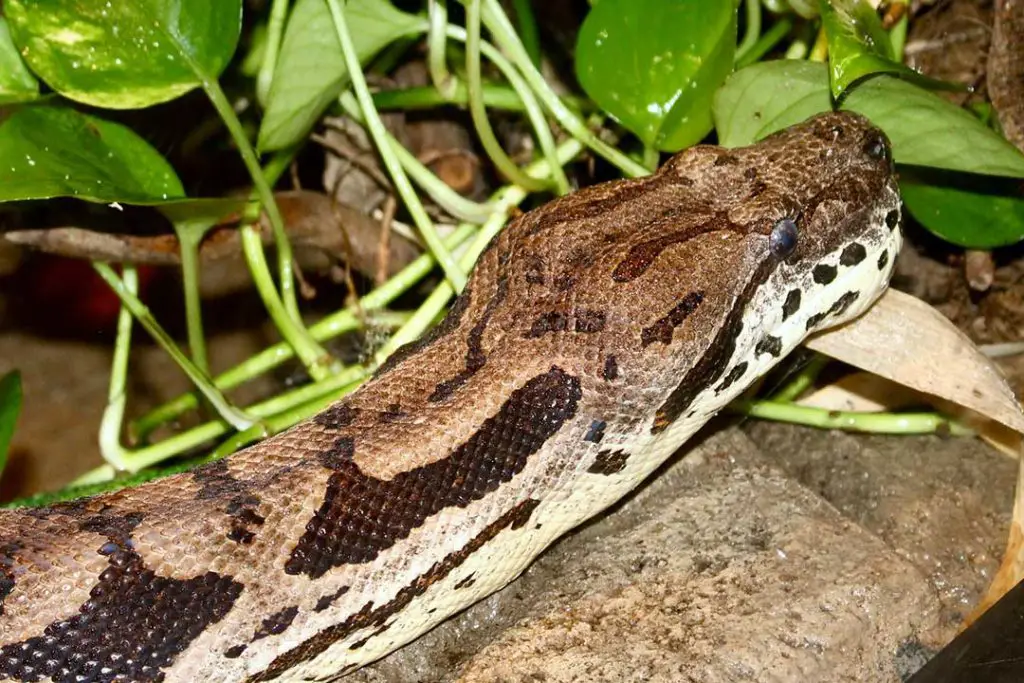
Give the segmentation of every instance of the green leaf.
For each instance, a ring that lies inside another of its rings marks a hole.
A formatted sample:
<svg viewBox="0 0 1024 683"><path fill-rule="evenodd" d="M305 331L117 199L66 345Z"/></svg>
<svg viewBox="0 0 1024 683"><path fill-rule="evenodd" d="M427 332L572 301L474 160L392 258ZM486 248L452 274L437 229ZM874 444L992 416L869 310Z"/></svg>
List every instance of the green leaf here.
<svg viewBox="0 0 1024 683"><path fill-rule="evenodd" d="M0 16L0 104L7 104L30 101L39 98L39 85L37 80L31 73L23 61L11 38L9 28L5 17Z"/></svg>
<svg viewBox="0 0 1024 683"><path fill-rule="evenodd" d="M59 196L69 196L96 202L150 203L184 196L184 190L172 167L146 142L125 126L107 121L59 105L39 104L18 106L8 111L5 119L0 117L0 201L49 198Z"/></svg>
<svg viewBox="0 0 1024 683"><path fill-rule="evenodd" d="M895 160L901 164L932 167L981 174L1024 178L1024 154L967 111L916 85L887 75L880 75L859 83L847 93L841 108L862 113L885 131L892 143ZM714 110L719 139L725 146L733 147L750 144L774 132L831 108L827 67L822 64L800 61L777 60L753 65L734 73L716 95Z"/></svg>
<svg viewBox="0 0 1024 683"><path fill-rule="evenodd" d="M601 0L592 7L581 27L576 45L576 72L581 85L590 97L648 145L664 151L676 151L700 141L712 128L711 106L713 94L732 70L737 38L737 10L734 2L697 0Z"/></svg>
<svg viewBox="0 0 1024 683"><path fill-rule="evenodd" d="M350 81L329 9L324 0L298 0L293 9L286 28L258 139L258 147L265 152L286 148L302 140L320 117L327 106L334 101ZM422 18L399 11L385 0L349 0L345 5L345 17L361 63L365 64L382 49L398 38L425 31L426 23Z"/></svg>
<svg viewBox="0 0 1024 683"><path fill-rule="evenodd" d="M22 390L20 372L12 371L0 377L0 473L6 467L10 443L14 433L15 425L22 405Z"/></svg>
<svg viewBox="0 0 1024 683"><path fill-rule="evenodd" d="M6 0L4 7L15 42L34 71L57 92L77 101L108 108L139 108L170 100L202 84L204 79L216 79L234 54L241 28L241 0Z"/></svg>
<svg viewBox="0 0 1024 683"><path fill-rule="evenodd" d="M828 73L823 64L799 60L775 60L751 65L732 74L715 94L713 110L715 125L720 145L731 148L750 145L772 133L803 121L816 114L831 110L832 103L828 88Z"/></svg>
<svg viewBox="0 0 1024 683"><path fill-rule="evenodd" d="M886 132L892 142L895 161L902 164L924 166L971 173L1019 178L1024 177L1024 154L968 111L951 103L935 94L898 78L882 75L862 82L849 92L841 108L864 114Z"/></svg>
<svg viewBox="0 0 1024 683"><path fill-rule="evenodd" d="M969 248L989 249L1017 243L1024 239L1024 194L1020 181L1008 179L907 167L901 168L900 177L901 194L911 215L926 228L949 242Z"/></svg>

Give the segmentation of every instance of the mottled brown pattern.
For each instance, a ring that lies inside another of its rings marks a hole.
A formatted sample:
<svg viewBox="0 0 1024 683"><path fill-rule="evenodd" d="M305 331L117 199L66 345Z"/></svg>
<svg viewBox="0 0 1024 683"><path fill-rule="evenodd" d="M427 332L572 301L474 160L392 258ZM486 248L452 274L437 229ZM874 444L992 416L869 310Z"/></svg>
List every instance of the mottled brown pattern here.
<svg viewBox="0 0 1024 683"><path fill-rule="evenodd" d="M388 481L366 476L351 459L351 451L322 458L324 464L334 470L323 502L285 564L285 572L317 578L333 567L369 562L444 508L454 506L463 507L493 491L522 471L530 457L575 414L581 396L579 379L553 366L547 373L537 376L512 393L499 412L483 424L468 441L447 457L402 473Z"/></svg>
<svg viewBox="0 0 1024 683"><path fill-rule="evenodd" d="M466 561L468 557L507 529L518 529L525 525L540 501L531 499L520 503L493 522L461 549L450 554L413 582L399 590L395 598L389 602L376 608L369 602L342 622L321 632L300 646L281 655L261 674L249 678L247 683L255 683L272 680L276 676L299 662L309 660L324 651L332 644L359 630L371 627L381 627L386 625L386 621Z"/></svg>
<svg viewBox="0 0 1024 683"><path fill-rule="evenodd" d="M0 647L0 674L21 681L53 680L58 683L79 683L84 680L106 683L118 681L159 682L164 679L163 670L208 626L224 617L242 591L242 585L225 576L210 572L185 581L155 575L126 544L117 543L117 548L109 553L109 567L100 577L87 602L78 608L78 613L63 620L48 624L39 635ZM111 527L112 536L118 537L122 531Z"/></svg>
<svg viewBox="0 0 1024 683"><path fill-rule="evenodd" d="M693 313L703 300L704 296L702 292L690 292L676 306L663 317L641 330L641 344L645 347L656 341L666 345L671 343L674 330L684 322L689 315Z"/></svg>
<svg viewBox="0 0 1024 683"><path fill-rule="evenodd" d="M491 241L445 320L422 340L403 347L360 389L305 423L195 472L68 505L0 513L0 649L8 677L29 682L48 677L26 651L61 660L59 675L99 681L91 663L116 659L127 679L187 683L213 675L226 682L294 677L327 680L383 655L514 576L528 557L638 482L719 407L797 343L807 317L820 313L825 326L850 305L860 308L878 295L880 249L892 260L898 246L898 198L885 139L856 114L830 114L768 138L756 146L727 151L701 145L671 158L651 177L590 187L517 217ZM812 268L823 263L858 269L854 287L868 287L845 297L813 280ZM768 249L772 227L783 218L796 222L800 238L794 251L781 260ZM429 590L492 541L495 561L471 565L434 590ZM840 257L855 242L866 248L865 262L847 267ZM141 648L150 656L144 672L132 657ZM569 514L558 505L583 489Z"/></svg>

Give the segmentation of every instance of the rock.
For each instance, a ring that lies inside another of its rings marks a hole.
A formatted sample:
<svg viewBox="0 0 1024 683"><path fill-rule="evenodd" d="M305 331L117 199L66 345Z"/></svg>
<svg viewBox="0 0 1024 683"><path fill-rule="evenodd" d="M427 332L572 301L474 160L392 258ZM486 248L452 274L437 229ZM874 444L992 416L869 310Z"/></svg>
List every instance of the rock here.
<svg viewBox="0 0 1024 683"><path fill-rule="evenodd" d="M920 570L768 461L742 432L731 429L716 433L683 458L676 459L629 501L557 544L513 584L390 657L353 675L350 680L365 682L457 681L463 683L528 681L649 682L800 681L894 681L906 674L906 650L918 647L921 634L935 628L942 603Z"/></svg>

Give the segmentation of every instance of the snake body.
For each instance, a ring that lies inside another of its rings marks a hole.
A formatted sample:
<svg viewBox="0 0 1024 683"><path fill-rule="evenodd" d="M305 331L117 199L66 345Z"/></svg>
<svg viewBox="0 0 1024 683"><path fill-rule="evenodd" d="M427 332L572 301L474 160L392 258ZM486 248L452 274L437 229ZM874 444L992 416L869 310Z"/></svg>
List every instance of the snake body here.
<svg viewBox="0 0 1024 683"><path fill-rule="evenodd" d="M423 340L400 350L363 388L301 425L233 456L158 482L67 504L0 513L0 677L12 681L189 681L232 682L333 680L400 647L454 613L507 584L555 539L631 491L704 423L814 331L858 316L885 290L900 242L900 202L885 136L856 114L826 114L738 150L699 146L677 155L649 178L606 183L583 190L516 218L489 246L445 321Z"/></svg>

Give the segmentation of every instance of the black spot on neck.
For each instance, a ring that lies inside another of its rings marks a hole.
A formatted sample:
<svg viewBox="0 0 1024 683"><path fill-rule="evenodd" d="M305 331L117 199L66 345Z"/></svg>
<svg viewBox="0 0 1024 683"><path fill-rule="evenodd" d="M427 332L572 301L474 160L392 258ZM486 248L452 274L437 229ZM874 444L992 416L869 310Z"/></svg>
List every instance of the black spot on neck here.
<svg viewBox="0 0 1024 683"><path fill-rule="evenodd" d="M887 227L891 230L895 229L899 225L900 215L898 210L894 209L888 212L885 217L885 223Z"/></svg>
<svg viewBox="0 0 1024 683"><path fill-rule="evenodd" d="M780 338L772 335L766 335L757 343L755 350L755 355L769 355L778 358L781 354L782 346L782 342Z"/></svg>
<svg viewBox="0 0 1024 683"><path fill-rule="evenodd" d="M884 270L888 264L889 260L889 255L887 250L883 250L878 258L877 265L879 271Z"/></svg>
<svg viewBox="0 0 1024 683"><path fill-rule="evenodd" d="M842 266L847 267L856 265L863 261L866 257L867 253L865 248L862 244L854 242L845 247L841 253L839 261Z"/></svg>
<svg viewBox="0 0 1024 683"><path fill-rule="evenodd" d="M837 274L837 267L827 264L820 264L815 266L812 272L813 281L819 284L824 285L830 284L835 278Z"/></svg>
<svg viewBox="0 0 1024 683"><path fill-rule="evenodd" d="M744 375L748 368L748 363L744 360L733 367L716 388L716 391L721 392L727 389Z"/></svg>
<svg viewBox="0 0 1024 683"><path fill-rule="evenodd" d="M782 312L782 320L786 320L800 309L802 295L800 289L791 289L788 293L783 305Z"/></svg>

